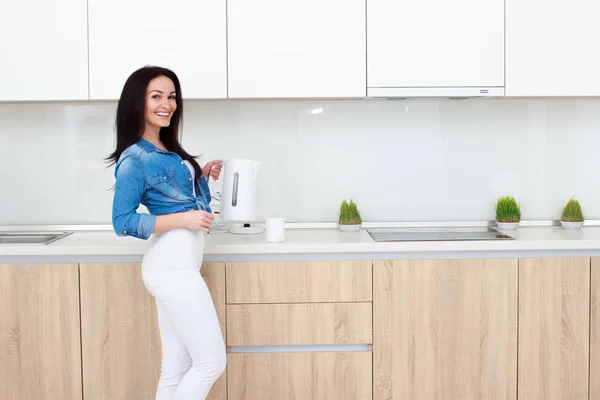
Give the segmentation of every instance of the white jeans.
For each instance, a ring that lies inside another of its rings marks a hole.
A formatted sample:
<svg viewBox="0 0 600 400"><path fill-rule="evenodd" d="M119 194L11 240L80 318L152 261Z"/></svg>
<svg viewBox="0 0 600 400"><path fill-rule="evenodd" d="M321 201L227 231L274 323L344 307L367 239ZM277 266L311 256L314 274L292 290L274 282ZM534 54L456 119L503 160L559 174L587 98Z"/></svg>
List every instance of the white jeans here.
<svg viewBox="0 0 600 400"><path fill-rule="evenodd" d="M213 384L225 370L226 362L226 351L220 326L211 295L199 271L204 247L204 234L181 229L160 233L152 241L142 263L142 278L147 289L156 299L158 323L162 346L162 368L157 390L156 400L202 400L206 398Z"/></svg>

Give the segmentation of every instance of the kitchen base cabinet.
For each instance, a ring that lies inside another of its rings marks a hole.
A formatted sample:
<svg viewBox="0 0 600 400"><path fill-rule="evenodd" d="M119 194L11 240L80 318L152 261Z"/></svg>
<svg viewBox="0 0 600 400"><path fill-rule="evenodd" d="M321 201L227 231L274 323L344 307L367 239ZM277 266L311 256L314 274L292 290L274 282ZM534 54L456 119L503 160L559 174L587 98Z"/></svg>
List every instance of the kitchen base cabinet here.
<svg viewBox="0 0 600 400"><path fill-rule="evenodd" d="M579 400L588 399L589 364L590 280L590 257L578 258L532 258L519 260L519 314L518 393L521 400L556 400L560 399Z"/></svg>
<svg viewBox="0 0 600 400"><path fill-rule="evenodd" d="M140 264L125 264L107 263L105 264L80 264L80 271L82 323L81 321L84 398L98 400L129 399L153 399L160 372L161 349L160 338L156 318L156 309L154 299L147 291L142 282ZM202 273L211 292L223 329L225 321L224 311L225 303L225 273L223 264L203 264ZM209 400L226 400L226 377L224 373L212 388Z"/></svg>
<svg viewBox="0 0 600 400"><path fill-rule="evenodd" d="M372 354L369 350L362 352L318 352L276 353L229 353L228 358L228 400L289 400L293 399L312 400L366 400L372 398Z"/></svg>
<svg viewBox="0 0 600 400"><path fill-rule="evenodd" d="M536 400L600 400L600 257L577 258L357 260L204 263L201 272L213 297L225 341L229 347L227 369L213 387L208 400L274 399L341 400L445 399ZM154 399L160 371L161 347L154 300L143 285L140 263L27 264L0 264L0 400L108 399ZM289 348L248 351L234 346L299 346L310 346L290 352ZM365 345L360 349L310 349L314 345Z"/></svg>
<svg viewBox="0 0 600 400"><path fill-rule="evenodd" d="M218 317L225 343L226 343L226 309L225 300L226 296L225 275L225 264L221 263L204 263L201 269L201 273L208 287L213 299ZM206 400L227 400L227 373L225 370L213 386Z"/></svg>
<svg viewBox="0 0 600 400"><path fill-rule="evenodd" d="M79 317L79 297L78 268L77 264L0 264L0 400L46 400L65 399L74 400L82 398Z"/></svg>
<svg viewBox="0 0 600 400"><path fill-rule="evenodd" d="M590 391L589 400L600 400L600 303L600 257L595 257L591 259L591 286L590 329Z"/></svg>
<svg viewBox="0 0 600 400"><path fill-rule="evenodd" d="M266 262L226 262L227 314L227 345L232 347L228 355L227 382L228 400L366 400L372 398L372 352L369 347L373 343L372 260L298 260ZM359 346L355 352L338 346ZM239 347L266 346L271 348L248 349ZM288 346L305 346L291 351ZM319 349L319 345L329 347Z"/></svg>
<svg viewBox="0 0 600 400"><path fill-rule="evenodd" d="M517 301L518 259L441 259L429 260L374 261L373 286L373 336L374 400L476 399L503 400L516 398L517 375Z"/></svg>

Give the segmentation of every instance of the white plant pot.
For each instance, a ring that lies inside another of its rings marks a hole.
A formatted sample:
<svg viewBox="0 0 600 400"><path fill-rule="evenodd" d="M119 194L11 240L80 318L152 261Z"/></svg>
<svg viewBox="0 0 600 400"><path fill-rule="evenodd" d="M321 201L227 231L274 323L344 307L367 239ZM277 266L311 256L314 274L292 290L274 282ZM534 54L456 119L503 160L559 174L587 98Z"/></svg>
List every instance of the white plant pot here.
<svg viewBox="0 0 600 400"><path fill-rule="evenodd" d="M350 225L338 224L340 231L345 232L356 232L360 230L361 226L361 224L354 225Z"/></svg>
<svg viewBox="0 0 600 400"><path fill-rule="evenodd" d="M496 221L496 223L499 229L508 230L514 230L518 228L519 226L519 222L511 223L505 223Z"/></svg>
<svg viewBox="0 0 600 400"><path fill-rule="evenodd" d="M583 221L579 222L572 222L560 221L561 225L566 229L579 229L583 226L584 222Z"/></svg>

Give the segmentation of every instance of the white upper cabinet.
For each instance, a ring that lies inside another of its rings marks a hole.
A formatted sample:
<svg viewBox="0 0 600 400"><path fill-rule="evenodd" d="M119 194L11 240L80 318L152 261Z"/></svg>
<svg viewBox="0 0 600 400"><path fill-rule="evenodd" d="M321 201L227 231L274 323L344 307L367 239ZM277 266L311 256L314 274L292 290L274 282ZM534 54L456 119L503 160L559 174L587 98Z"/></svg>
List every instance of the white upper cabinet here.
<svg viewBox="0 0 600 400"><path fill-rule="evenodd" d="M455 96L504 95L504 0L367 0L367 72L368 96Z"/></svg>
<svg viewBox="0 0 600 400"><path fill-rule="evenodd" d="M506 0L506 96L600 96L600 57L597 44L600 37L600 24L598 20L600 13L600 2L596 0L571 0L567 1L549 0Z"/></svg>
<svg viewBox="0 0 600 400"><path fill-rule="evenodd" d="M89 0L89 47L90 69L90 99L118 99L128 76L137 69L146 65L156 65L172 69L179 77L182 87L183 98L226 98L226 0L173 0L169 1L149 0Z"/></svg>
<svg viewBox="0 0 600 400"><path fill-rule="evenodd" d="M0 101L88 100L87 15L87 4L85 0L13 0L2 2L0 24L0 74L2 84L0 88Z"/></svg>
<svg viewBox="0 0 600 400"><path fill-rule="evenodd" d="M269 98L340 97L366 97L365 22L365 0L228 0L228 78L230 98Z"/></svg>

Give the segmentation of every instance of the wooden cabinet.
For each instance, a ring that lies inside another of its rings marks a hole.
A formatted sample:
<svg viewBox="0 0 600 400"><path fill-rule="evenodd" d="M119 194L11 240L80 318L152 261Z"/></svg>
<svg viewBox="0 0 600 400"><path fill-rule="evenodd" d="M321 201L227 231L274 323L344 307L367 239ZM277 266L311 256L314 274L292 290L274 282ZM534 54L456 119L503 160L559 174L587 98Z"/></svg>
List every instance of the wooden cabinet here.
<svg viewBox="0 0 600 400"><path fill-rule="evenodd" d="M0 380L0 398L4 400L27 400L82 399L82 394L79 318L79 289L77 264L0 264Z"/></svg>
<svg viewBox="0 0 600 400"><path fill-rule="evenodd" d="M226 281L227 285L227 304L284 303L337 302L372 301L372 261L366 260L334 261L294 261L272 262L253 262L227 263Z"/></svg>
<svg viewBox="0 0 600 400"><path fill-rule="evenodd" d="M299 399L308 400L364 400L372 398L372 352L369 346L373 343L372 262L367 260L349 261L338 260L324 261L245 262L226 263L227 317L227 344L231 350L228 356L228 400L252 399L273 400ZM262 345L259 351L251 348ZM360 345L350 350L351 345Z"/></svg>
<svg viewBox="0 0 600 400"><path fill-rule="evenodd" d="M53 101L88 100L87 7L86 1L78 0L57 0L53 1L35 0L2 1L2 23L0 23L0 43L2 87L0 91L0 101Z"/></svg>
<svg viewBox="0 0 600 400"><path fill-rule="evenodd" d="M201 274L204 279L213 299L224 339L226 344L226 311L225 300L226 296L225 275L225 263L203 263L201 270ZM225 371L214 384L206 400L227 400L227 371Z"/></svg>
<svg viewBox="0 0 600 400"><path fill-rule="evenodd" d="M354 344L372 344L372 302L361 302L359 303L324 303L302 304L267 304L227 305L227 342L229 346L269 345Z"/></svg>
<svg viewBox="0 0 600 400"><path fill-rule="evenodd" d="M140 264L81 264L82 354L84 377L84 399L100 399L153 398L160 371L161 350L159 333L156 321L156 309L153 298L148 294L141 279Z"/></svg>
<svg viewBox="0 0 600 400"><path fill-rule="evenodd" d="M456 96L504 95L504 0L459 0L455 1L437 0L367 0L367 96Z"/></svg>
<svg viewBox="0 0 600 400"><path fill-rule="evenodd" d="M589 382L590 386L589 393L589 400L600 400L600 257L595 257L591 259L591 287L590 322L590 377Z"/></svg>
<svg viewBox="0 0 600 400"><path fill-rule="evenodd" d="M183 98L227 98L226 31L226 0L198 0L194 1L174 0L167 3L156 0L89 0L89 65L90 99L117 99L129 75L140 67L151 64L172 69L180 78Z"/></svg>
<svg viewBox="0 0 600 400"><path fill-rule="evenodd" d="M293 98L316 97L364 97L366 88L365 29L365 0L294 0L290 1L268 0L227 0L228 29L228 85L230 98Z"/></svg>
<svg viewBox="0 0 600 400"><path fill-rule="evenodd" d="M161 352L160 336L158 331L154 298L147 292L141 277L141 266L137 264L81 264L80 269L81 288L83 385L85 399L105 400L120 399L149 399L154 398L160 372ZM224 299L224 264L203 264L202 273L210 290L224 331ZM226 400L226 374L223 374L212 388L209 400Z"/></svg>
<svg viewBox="0 0 600 400"><path fill-rule="evenodd" d="M374 399L462 399L515 399L517 380L517 259L446 259L430 260L374 261L373 330Z"/></svg>
<svg viewBox="0 0 600 400"><path fill-rule="evenodd" d="M572 0L568 2L537 0L506 0L506 96L600 96L600 81L597 77L600 66L600 58L594 48L600 33L600 25L597 20L600 12L600 3L594 0Z"/></svg>
<svg viewBox="0 0 600 400"><path fill-rule="evenodd" d="M578 258L359 260L205 263L201 271L213 298L228 349L227 371L217 380L209 396L209 400L276 399L338 400L392 399L539 399L600 400L600 314L598 303L600 288L600 258ZM154 300L143 285L139 263L84 263L78 264L0 264L0 348L5 350L0 359L0 398L9 400L66 399L153 399L160 371L161 349Z"/></svg>
<svg viewBox="0 0 600 400"><path fill-rule="evenodd" d="M367 400L372 398L372 375L371 371L372 356L371 352L310 352L293 353L233 353L228 356L228 367L230 371L228 385L228 400L256 399L265 400L290 400L294 399L311 400Z"/></svg>
<svg viewBox="0 0 600 400"><path fill-rule="evenodd" d="M590 257L577 258L532 258L519 260L519 323L518 386L519 400L549 400L560 399L579 400L588 399L589 364L590 282Z"/></svg>

